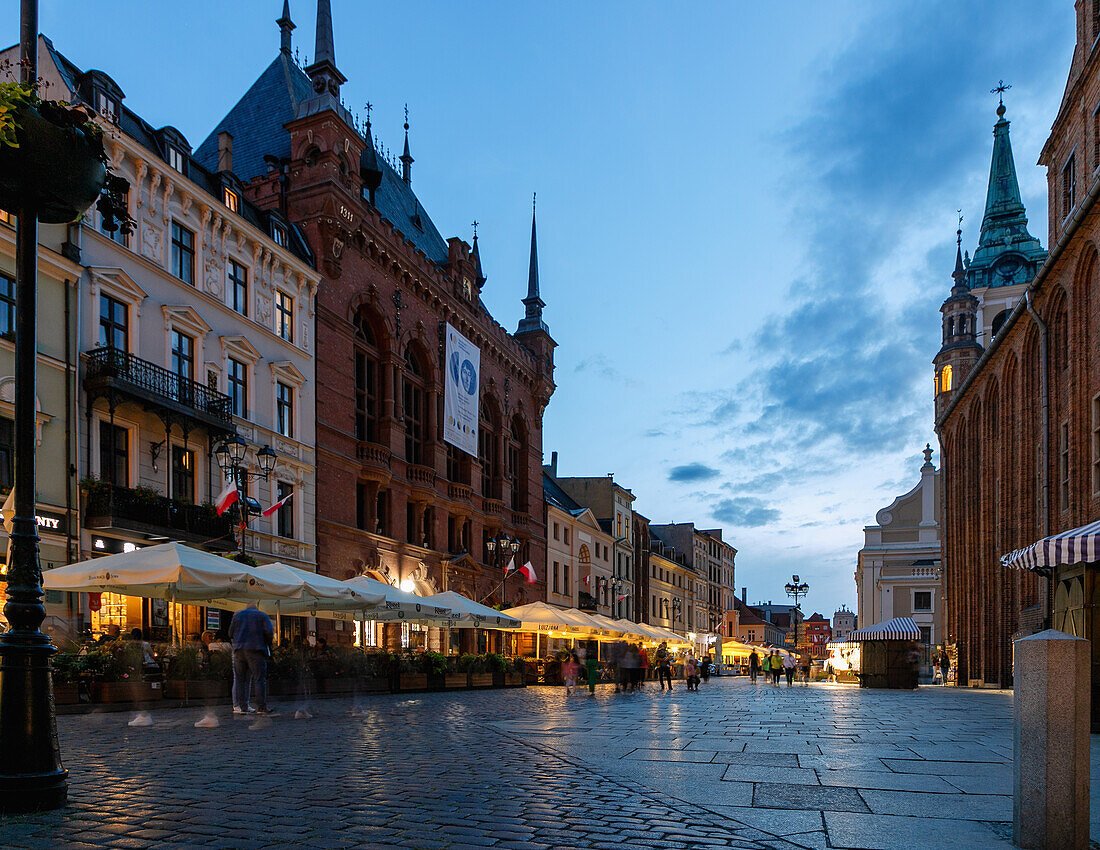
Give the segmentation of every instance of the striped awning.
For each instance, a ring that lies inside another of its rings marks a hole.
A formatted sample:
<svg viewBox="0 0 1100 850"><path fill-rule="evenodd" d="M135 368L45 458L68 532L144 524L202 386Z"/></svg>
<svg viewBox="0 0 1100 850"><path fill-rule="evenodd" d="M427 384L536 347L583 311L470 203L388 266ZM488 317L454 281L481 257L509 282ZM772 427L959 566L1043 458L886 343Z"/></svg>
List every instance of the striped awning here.
<svg viewBox="0 0 1100 850"><path fill-rule="evenodd" d="M920 629L912 618L906 617L899 617L874 625L859 629L849 635L849 641L853 642L873 640L920 640L921 636Z"/></svg>
<svg viewBox="0 0 1100 850"><path fill-rule="evenodd" d="M1049 572L1054 566L1096 561L1100 560L1100 520L1084 526L1049 537L1005 555L1001 559L1003 566L1018 569L1025 569L1042 572Z"/></svg>

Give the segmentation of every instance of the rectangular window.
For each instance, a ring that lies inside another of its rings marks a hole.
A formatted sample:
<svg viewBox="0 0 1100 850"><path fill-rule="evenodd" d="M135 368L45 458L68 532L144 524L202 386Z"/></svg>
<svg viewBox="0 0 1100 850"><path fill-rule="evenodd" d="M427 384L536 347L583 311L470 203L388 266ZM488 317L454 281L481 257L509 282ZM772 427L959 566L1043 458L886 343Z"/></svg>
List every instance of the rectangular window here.
<svg viewBox="0 0 1100 850"><path fill-rule="evenodd" d="M232 358L228 358L227 369L227 389L232 402L232 411L234 416L248 417L247 385L248 381L246 364Z"/></svg>
<svg viewBox="0 0 1100 850"><path fill-rule="evenodd" d="M1094 170L1100 169L1100 104L1098 104L1092 116L1093 146L1092 145L1093 157L1092 162Z"/></svg>
<svg viewBox="0 0 1100 850"><path fill-rule="evenodd" d="M553 562L552 583L552 590L555 594L559 592L559 563L555 561Z"/></svg>
<svg viewBox="0 0 1100 850"><path fill-rule="evenodd" d="M128 351L128 312L127 305L107 295L100 295L99 347L113 348L121 351Z"/></svg>
<svg viewBox="0 0 1100 850"><path fill-rule="evenodd" d="M0 209L0 223L14 228L15 222L15 217L8 211Z"/></svg>
<svg viewBox="0 0 1100 850"><path fill-rule="evenodd" d="M235 213L239 212L240 203L238 194L234 190L225 187L223 196L224 202L228 209Z"/></svg>
<svg viewBox="0 0 1100 850"><path fill-rule="evenodd" d="M355 351L355 371L356 411L355 430L357 439L373 442L378 442L377 425L377 405L378 387L376 362L363 351ZM449 473L450 480L457 481L457 472L454 476ZM457 456L455 462L457 466Z"/></svg>
<svg viewBox="0 0 1100 850"><path fill-rule="evenodd" d="M367 523L368 518L367 507L369 495L366 484L359 482L356 485L356 527L361 530L368 530Z"/></svg>
<svg viewBox="0 0 1100 850"><path fill-rule="evenodd" d="M570 533L568 527L563 529L563 534L564 542L567 546L570 542Z"/></svg>
<svg viewBox="0 0 1100 850"><path fill-rule="evenodd" d="M15 331L15 318L16 284L14 278L0 272L0 338L13 340Z"/></svg>
<svg viewBox="0 0 1100 850"><path fill-rule="evenodd" d="M115 100L102 91L96 91L96 95L95 100L97 113L111 121L117 123L118 104Z"/></svg>
<svg viewBox="0 0 1100 850"><path fill-rule="evenodd" d="M1069 426L1067 421L1061 424L1059 439L1059 497L1060 510L1064 512L1069 509L1070 495L1070 469Z"/></svg>
<svg viewBox="0 0 1100 850"><path fill-rule="evenodd" d="M294 318L294 300L292 296L277 290L275 297L275 310L276 334L288 342L294 342L293 326Z"/></svg>
<svg viewBox="0 0 1100 850"><path fill-rule="evenodd" d="M9 491L13 484L14 429L14 421L9 419L0 419L0 490Z"/></svg>
<svg viewBox="0 0 1100 850"><path fill-rule="evenodd" d="M172 225L172 260L171 273L186 283L194 285L194 263L195 259L194 244L194 233L173 220Z"/></svg>
<svg viewBox="0 0 1100 850"><path fill-rule="evenodd" d="M1070 212L1074 209L1076 202L1075 194L1076 184L1075 161L1075 154L1071 154L1065 164L1062 171L1062 212L1063 218L1069 217Z"/></svg>
<svg viewBox="0 0 1100 850"><path fill-rule="evenodd" d="M1094 495L1100 493L1100 395L1096 395L1092 401L1092 486Z"/></svg>
<svg viewBox="0 0 1100 850"><path fill-rule="evenodd" d="M186 174L185 167L185 161L183 153L179 149L172 147L168 147L168 163L173 169L182 174Z"/></svg>
<svg viewBox="0 0 1100 850"><path fill-rule="evenodd" d="M286 248L288 243L287 232L286 228L281 225L276 223L272 223L271 230L273 240L280 247Z"/></svg>
<svg viewBox="0 0 1100 850"><path fill-rule="evenodd" d="M193 338L176 330L171 331L171 370L176 376L192 381L194 377L194 342Z"/></svg>
<svg viewBox="0 0 1100 850"><path fill-rule="evenodd" d="M570 579L571 567L567 564L563 564L563 594L568 595L570 594Z"/></svg>
<svg viewBox="0 0 1100 850"><path fill-rule="evenodd" d="M921 636L921 643L927 644L931 644L932 641L931 626L921 626L919 628Z"/></svg>
<svg viewBox="0 0 1100 850"><path fill-rule="evenodd" d="M195 459L193 451L179 446L172 446L172 487L171 498L194 503L195 491Z"/></svg>
<svg viewBox="0 0 1100 850"><path fill-rule="evenodd" d="M129 478L128 450L129 432L126 428L112 424L106 421L100 421L99 425L100 447L100 479L121 486L128 486Z"/></svg>
<svg viewBox="0 0 1100 850"><path fill-rule="evenodd" d="M248 316L248 303L249 299L248 286L248 268L234 260L229 260L228 269L230 304L233 310L244 316Z"/></svg>
<svg viewBox="0 0 1100 850"><path fill-rule="evenodd" d="M285 504L280 507L276 513L277 521L277 534L282 537L294 538L294 511L293 498ZM277 502L293 494L294 488L290 483L279 481L277 485Z"/></svg>
<svg viewBox="0 0 1100 850"><path fill-rule="evenodd" d="M281 382L277 382L276 403L277 432L286 437L294 437L293 420L293 388Z"/></svg>
<svg viewBox="0 0 1100 850"><path fill-rule="evenodd" d="M560 531L559 524L555 522L553 525L553 540L559 540L560 536Z"/></svg>
<svg viewBox="0 0 1100 850"><path fill-rule="evenodd" d="M914 591L913 603L914 611L921 611L926 612L932 610L932 595L931 591Z"/></svg>

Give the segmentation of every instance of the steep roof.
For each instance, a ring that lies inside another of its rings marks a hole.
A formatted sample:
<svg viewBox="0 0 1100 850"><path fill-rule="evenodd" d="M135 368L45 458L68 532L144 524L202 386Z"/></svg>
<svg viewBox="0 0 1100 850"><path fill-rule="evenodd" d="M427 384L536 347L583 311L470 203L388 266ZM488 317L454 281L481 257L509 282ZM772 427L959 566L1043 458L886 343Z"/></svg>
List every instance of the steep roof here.
<svg viewBox="0 0 1100 850"><path fill-rule="evenodd" d="M544 471L543 476L543 488L545 501L574 516L577 516L587 510L572 499L557 483L553 477Z"/></svg>
<svg viewBox="0 0 1100 850"><path fill-rule="evenodd" d="M309 78L288 53L281 50L274 60L195 151L195 158L208 170L216 170L219 132L229 132L233 137L233 172L245 182L268 173L265 154L288 159L291 153L289 134L284 127L298 115L300 105L312 97L312 88ZM385 159L379 156L383 179L375 194L375 207L405 238L437 265L444 265L448 259L447 245L411 188Z"/></svg>
<svg viewBox="0 0 1100 850"><path fill-rule="evenodd" d="M761 625L771 625L761 617L750 607L741 601L738 597L734 597L735 608L739 614L739 624L756 626Z"/></svg>

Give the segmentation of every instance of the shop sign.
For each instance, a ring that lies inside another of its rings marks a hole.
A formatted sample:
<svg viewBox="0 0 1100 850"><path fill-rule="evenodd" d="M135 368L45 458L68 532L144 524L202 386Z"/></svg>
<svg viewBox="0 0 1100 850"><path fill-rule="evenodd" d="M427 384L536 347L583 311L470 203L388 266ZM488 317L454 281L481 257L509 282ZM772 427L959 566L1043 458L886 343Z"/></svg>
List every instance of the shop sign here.
<svg viewBox="0 0 1100 850"><path fill-rule="evenodd" d="M88 602L89 610L93 612L97 612L101 610L102 604L102 594L98 592L88 592Z"/></svg>
<svg viewBox="0 0 1100 850"><path fill-rule="evenodd" d="M40 531L61 535L66 534L68 527L66 515L45 511L38 511L35 516L36 522Z"/></svg>
<svg viewBox="0 0 1100 850"><path fill-rule="evenodd" d="M221 624L221 611L218 609L214 609L208 608L206 611L206 629L212 631L219 631Z"/></svg>

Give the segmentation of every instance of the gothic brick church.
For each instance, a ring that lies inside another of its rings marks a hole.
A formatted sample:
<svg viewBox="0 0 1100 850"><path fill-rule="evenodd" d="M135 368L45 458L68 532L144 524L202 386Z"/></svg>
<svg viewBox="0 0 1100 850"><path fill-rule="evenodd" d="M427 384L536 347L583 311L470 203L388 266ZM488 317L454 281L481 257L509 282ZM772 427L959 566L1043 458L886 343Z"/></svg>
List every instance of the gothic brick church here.
<svg viewBox="0 0 1100 850"><path fill-rule="evenodd" d="M341 579L364 573L426 594L449 589L488 604L516 604L544 597L546 539L541 484L543 412L553 392L553 342L542 316L533 221L526 314L515 333L508 332L488 312L479 295L486 283L475 236L472 247L458 237L443 239L414 192L407 122L404 151L399 161L388 161L376 151L369 120L361 127L341 103L340 90L346 79L337 66L329 0L318 0L316 50L311 64L301 69L292 55L292 22L287 2L277 22L282 42L274 60L198 149L195 156L211 169L232 174L253 204L277 212L305 235L323 275L316 307L317 556L320 572ZM476 458L443 440L444 328L448 323L480 349L480 416ZM515 562L532 561L540 583L509 582L507 600L501 599L500 571L487 550L486 541L503 533L520 542ZM351 634L330 623L329 639L349 640Z"/></svg>

